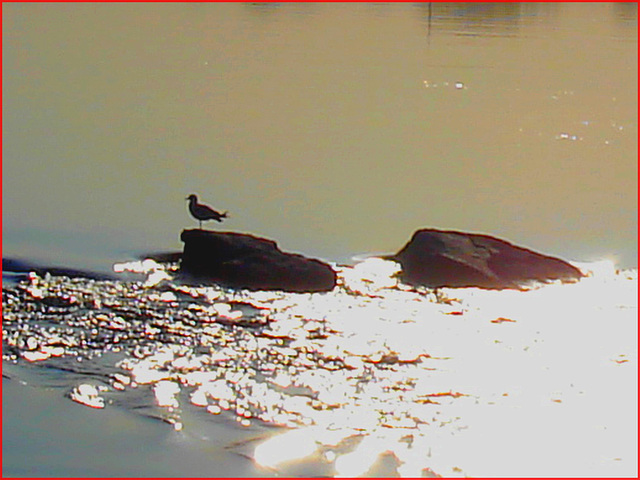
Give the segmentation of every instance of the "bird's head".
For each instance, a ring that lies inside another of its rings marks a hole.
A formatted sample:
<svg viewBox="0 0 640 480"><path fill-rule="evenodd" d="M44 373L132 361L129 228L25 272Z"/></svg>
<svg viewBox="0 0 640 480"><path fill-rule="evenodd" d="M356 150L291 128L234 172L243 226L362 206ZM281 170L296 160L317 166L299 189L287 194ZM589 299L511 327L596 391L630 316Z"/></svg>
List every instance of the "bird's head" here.
<svg viewBox="0 0 640 480"><path fill-rule="evenodd" d="M186 196L186 200L197 202L197 196L194 194L190 194L187 198Z"/></svg>

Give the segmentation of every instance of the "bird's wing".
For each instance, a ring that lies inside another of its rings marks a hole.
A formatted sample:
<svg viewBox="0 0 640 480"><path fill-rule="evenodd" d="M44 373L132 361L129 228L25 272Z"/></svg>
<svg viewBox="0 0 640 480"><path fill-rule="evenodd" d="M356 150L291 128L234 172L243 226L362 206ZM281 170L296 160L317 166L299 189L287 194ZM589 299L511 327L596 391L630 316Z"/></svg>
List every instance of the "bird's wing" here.
<svg viewBox="0 0 640 480"><path fill-rule="evenodd" d="M217 211L208 206L204 205L201 205L203 213L214 216L218 216L222 215Z"/></svg>

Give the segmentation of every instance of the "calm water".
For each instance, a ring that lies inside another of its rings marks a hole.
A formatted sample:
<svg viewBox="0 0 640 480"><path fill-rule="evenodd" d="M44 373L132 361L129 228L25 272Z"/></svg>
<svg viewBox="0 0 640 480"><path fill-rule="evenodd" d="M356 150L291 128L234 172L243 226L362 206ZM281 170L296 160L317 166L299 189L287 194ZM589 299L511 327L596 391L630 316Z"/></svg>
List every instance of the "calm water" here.
<svg viewBox="0 0 640 480"><path fill-rule="evenodd" d="M400 4L7 4L3 9L3 254L106 269L125 252L180 249L179 231L194 224L186 212L185 195L195 191L207 202L232 214L225 227L277 239L284 248L338 261L360 252L396 252L417 228L427 226L489 233L570 260L616 259L623 268L637 264L637 5L616 3Z"/></svg>
<svg viewBox="0 0 640 480"><path fill-rule="evenodd" d="M413 291L393 280L394 263L373 259L340 268L340 286L328 294L302 295L185 288L162 276L166 267L150 265L152 277L130 275L111 282L3 275L3 476L205 476L308 475L635 476L637 465L637 5L616 3L398 4L15 4L3 5L3 256L104 272L142 252L180 250L179 231L195 225L185 209L187 193L231 214L223 228L274 238L282 248L342 263L359 254L398 251L416 229L427 226L487 233L578 263L591 276L575 285L549 285L526 292Z"/></svg>

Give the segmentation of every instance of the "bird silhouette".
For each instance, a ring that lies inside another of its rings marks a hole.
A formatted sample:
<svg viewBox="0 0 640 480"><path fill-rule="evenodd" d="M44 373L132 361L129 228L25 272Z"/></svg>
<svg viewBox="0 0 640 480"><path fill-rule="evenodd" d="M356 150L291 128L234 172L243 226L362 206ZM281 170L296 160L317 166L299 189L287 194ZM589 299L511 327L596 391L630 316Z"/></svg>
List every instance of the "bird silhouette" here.
<svg viewBox="0 0 640 480"><path fill-rule="evenodd" d="M200 228L202 228L202 221L215 220L221 223L223 218L227 218L227 212L221 213L213 209L206 205L198 203L197 195L192 194L185 198L189 201L189 211L193 217L199 221Z"/></svg>

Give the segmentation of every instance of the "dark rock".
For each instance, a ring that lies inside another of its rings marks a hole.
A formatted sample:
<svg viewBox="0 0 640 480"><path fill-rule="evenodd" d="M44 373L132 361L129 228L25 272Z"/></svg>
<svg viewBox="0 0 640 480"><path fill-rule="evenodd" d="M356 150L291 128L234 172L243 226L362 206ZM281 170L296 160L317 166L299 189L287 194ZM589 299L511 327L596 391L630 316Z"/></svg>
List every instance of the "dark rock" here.
<svg viewBox="0 0 640 480"><path fill-rule="evenodd" d="M160 263L168 264L169 263L175 263L179 262L182 257L182 252L176 252L173 251L169 252L161 252L149 253L136 256L140 260L150 259Z"/></svg>
<svg viewBox="0 0 640 480"><path fill-rule="evenodd" d="M399 262L403 266L399 277L405 283L430 287L478 287L491 289L520 288L533 281L544 282L553 280L574 281L584 276L579 270L563 260L540 254L487 235L429 229L423 229L415 232L408 244L396 254L385 258Z"/></svg>
<svg viewBox="0 0 640 480"><path fill-rule="evenodd" d="M217 232L194 229L182 231L181 240L185 243L180 268L181 277L186 275L201 282L214 283L236 288L245 288L255 290L281 290L299 292L331 291L336 283L336 274L330 266L318 260L307 258L301 255L282 252L274 241L245 234L229 232Z"/></svg>
<svg viewBox="0 0 640 480"><path fill-rule="evenodd" d="M18 259L8 258L2 258L2 272L19 273L26 273L33 272L41 276L48 274L52 276L65 276L71 278L83 278L101 281L114 280L118 278L117 276L110 274L56 266L45 266Z"/></svg>

